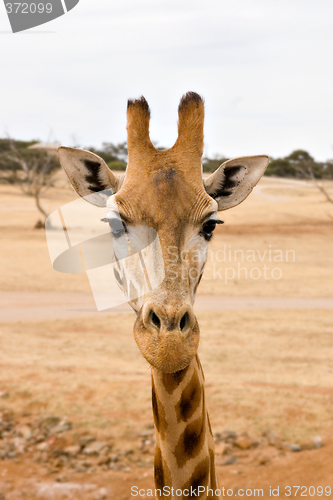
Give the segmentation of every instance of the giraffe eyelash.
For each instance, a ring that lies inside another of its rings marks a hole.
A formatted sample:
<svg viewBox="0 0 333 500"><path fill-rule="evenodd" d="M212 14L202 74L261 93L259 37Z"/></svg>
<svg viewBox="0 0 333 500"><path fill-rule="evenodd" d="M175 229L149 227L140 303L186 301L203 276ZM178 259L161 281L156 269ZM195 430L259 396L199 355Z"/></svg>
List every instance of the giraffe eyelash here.
<svg viewBox="0 0 333 500"><path fill-rule="evenodd" d="M212 239L213 233L217 224L222 224L225 222L224 221L217 219L208 219L203 225L200 233L202 234L206 241L210 241Z"/></svg>

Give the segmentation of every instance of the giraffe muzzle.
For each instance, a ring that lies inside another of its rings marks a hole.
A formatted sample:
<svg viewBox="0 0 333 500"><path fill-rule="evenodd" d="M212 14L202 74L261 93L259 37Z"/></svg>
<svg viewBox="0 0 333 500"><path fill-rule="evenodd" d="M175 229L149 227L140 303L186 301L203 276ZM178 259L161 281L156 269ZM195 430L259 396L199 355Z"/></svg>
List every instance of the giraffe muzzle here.
<svg viewBox="0 0 333 500"><path fill-rule="evenodd" d="M197 351L199 340L199 327L191 305L185 304L177 308L170 306L164 306L154 301L150 301L144 304L139 313L134 326L134 336L140 350L147 361L154 367L164 372L171 373L184 369L190 362Z"/></svg>

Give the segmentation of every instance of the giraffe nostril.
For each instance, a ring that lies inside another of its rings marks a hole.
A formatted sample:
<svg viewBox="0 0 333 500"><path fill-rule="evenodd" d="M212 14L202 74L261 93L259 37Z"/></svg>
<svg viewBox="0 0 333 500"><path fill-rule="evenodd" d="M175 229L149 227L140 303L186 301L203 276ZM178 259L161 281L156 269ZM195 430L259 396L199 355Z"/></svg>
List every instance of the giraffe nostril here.
<svg viewBox="0 0 333 500"><path fill-rule="evenodd" d="M161 322L159 318L153 310L150 315L150 319L153 324L155 325L158 330L160 330L161 326Z"/></svg>
<svg viewBox="0 0 333 500"><path fill-rule="evenodd" d="M187 325L189 321L189 316L188 312L186 312L181 319L180 324L180 329L182 332Z"/></svg>

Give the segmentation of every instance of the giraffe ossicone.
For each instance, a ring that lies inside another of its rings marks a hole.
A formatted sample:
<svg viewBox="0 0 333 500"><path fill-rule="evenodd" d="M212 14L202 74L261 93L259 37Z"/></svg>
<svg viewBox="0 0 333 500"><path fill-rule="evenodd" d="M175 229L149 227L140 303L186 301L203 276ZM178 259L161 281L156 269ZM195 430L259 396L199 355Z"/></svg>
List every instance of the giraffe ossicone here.
<svg viewBox="0 0 333 500"><path fill-rule="evenodd" d="M185 500L191 490L197 498L219 498L214 465L214 443L205 406L203 373L197 353L199 342L199 327L193 308L197 288L204 270L209 241L217 224L221 222L217 213L239 204L248 196L263 174L270 159L265 155L236 158L225 162L206 179L202 178L204 106L202 98L194 92L189 92L181 99L178 110L178 138L170 149L162 151L154 148L149 135L150 110L145 98L128 101L127 115L128 163L125 175L120 177L112 173L101 157L87 151L61 147L59 153L61 163L76 192L104 211L104 221L109 223L114 248L124 246L121 255L136 256L119 277L118 284L123 287L135 282L140 296L132 299L127 289L127 297L136 314L134 337L141 352L152 368L153 409L156 431L155 480L157 498L169 498L168 488L179 488ZM142 252L152 245L152 252L142 261ZM155 276L155 283L150 283L150 276Z"/></svg>

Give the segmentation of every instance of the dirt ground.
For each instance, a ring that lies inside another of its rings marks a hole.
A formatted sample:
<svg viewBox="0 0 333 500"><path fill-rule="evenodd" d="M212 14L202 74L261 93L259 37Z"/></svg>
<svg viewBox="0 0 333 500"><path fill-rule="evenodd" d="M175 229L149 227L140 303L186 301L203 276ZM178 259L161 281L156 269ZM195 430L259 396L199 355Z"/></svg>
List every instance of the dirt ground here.
<svg viewBox="0 0 333 500"><path fill-rule="evenodd" d="M333 423L332 260L333 208L316 188L307 183L265 178L246 202L232 210L220 214L225 223L213 238L205 278L200 285L196 311L201 329L200 356L205 373L207 403L217 443L217 470L220 488L226 487L225 496L241 496L241 489L248 489L246 496L257 496L253 489L263 489L263 498L271 498L270 486L281 497L287 496L288 486L323 487L323 497L330 498L329 485L333 490ZM16 187L0 185L0 405L2 436L0 447L11 446L10 457L0 458L0 499L131 499L131 485L145 489L144 498L151 498L146 490L153 487L153 438L149 367L138 351L132 335L133 315L126 306L97 313L86 275L57 274L51 267L44 232L32 229L38 217L32 199L23 196ZM107 461L101 456L71 458L65 447L74 446L87 435L108 446ZM74 199L74 195L60 173L57 187L48 191L43 205L50 211ZM226 439L219 439L226 431L250 438L251 446L242 450ZM65 431L45 430L44 421L54 415L63 422ZM293 488L291 496L321 496L319 490ZM44 435L24 439L24 433L43 428Z"/></svg>
<svg viewBox="0 0 333 500"><path fill-rule="evenodd" d="M327 484L332 488L332 469L328 467L332 460L332 440L324 449L313 451L305 451L302 455L294 454L264 466L248 465L221 467L217 467L217 472L220 489L224 488L224 493L221 498L242 496L252 498L272 498L274 493L277 498L287 498L291 490L293 498L303 496L318 498L331 498ZM153 474L152 467L146 468L135 468L128 471L110 471L83 475L79 473L74 473L64 482L55 481L45 468L32 463L26 464L2 461L2 480L6 490L6 498L13 500L24 498L29 499L62 499L72 498L84 500L110 498L125 500L136 497L131 496L131 488L136 486L137 490L144 490L137 498L152 498L150 494L146 497L145 492L153 488ZM322 491L316 488L324 485L323 495L310 495L311 487L315 487L317 493ZM297 490L296 486L304 486Z"/></svg>

